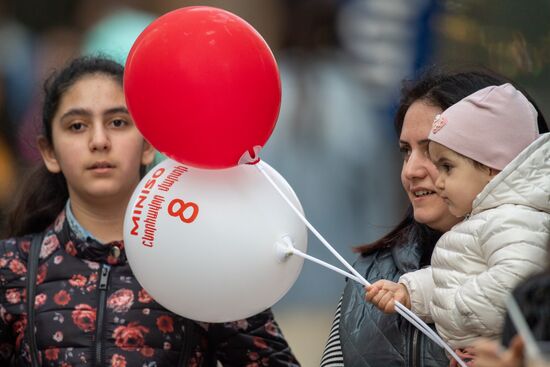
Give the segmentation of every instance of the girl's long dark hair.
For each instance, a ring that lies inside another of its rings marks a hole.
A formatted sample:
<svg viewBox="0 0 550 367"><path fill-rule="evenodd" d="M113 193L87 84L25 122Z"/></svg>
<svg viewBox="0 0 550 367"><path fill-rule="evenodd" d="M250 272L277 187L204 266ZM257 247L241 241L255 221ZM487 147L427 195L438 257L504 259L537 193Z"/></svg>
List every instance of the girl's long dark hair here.
<svg viewBox="0 0 550 367"><path fill-rule="evenodd" d="M66 180L62 173L54 174L49 172L43 163L33 169L20 186L15 201L15 206L9 214L6 233L8 237L19 236L40 232L44 230L53 222L68 200L68 190ZM54 146L52 135L52 122L63 96L68 89L84 76L96 74L101 74L111 77L122 85L123 67L114 61L98 57L81 57L74 60L59 72L54 73L44 82L44 98L42 114L42 135L50 146Z"/></svg>
<svg viewBox="0 0 550 367"><path fill-rule="evenodd" d="M548 132L548 125L540 109L531 97L523 90L506 78L491 71L483 69L453 72L448 72L434 68L430 68L419 79L403 81L401 92L401 98L394 121L394 125L398 136L400 136L406 112L414 102L421 100L433 106L437 106L444 110L469 95L483 88L493 85L500 85L506 83L511 83L526 96L538 112L538 127L540 133ZM405 240L416 241L423 244L424 251L423 260L428 262L435 244L441 235L441 233L430 228L426 225L415 221L412 206L409 206L405 217L393 230L377 241L353 248L353 251L365 255L379 248L390 247Z"/></svg>

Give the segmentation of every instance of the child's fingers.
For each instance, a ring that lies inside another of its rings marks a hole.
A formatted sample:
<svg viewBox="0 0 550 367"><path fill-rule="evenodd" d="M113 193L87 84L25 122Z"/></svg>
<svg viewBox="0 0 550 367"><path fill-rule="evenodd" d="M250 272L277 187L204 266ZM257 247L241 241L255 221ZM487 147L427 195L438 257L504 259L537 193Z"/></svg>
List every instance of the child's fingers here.
<svg viewBox="0 0 550 367"><path fill-rule="evenodd" d="M387 292L383 290L378 290L378 292L371 298L370 302L377 306L378 307L380 307L380 302L383 297Z"/></svg>
<svg viewBox="0 0 550 367"><path fill-rule="evenodd" d="M381 298L381 299L379 303L379 307L383 312L388 313L393 313L395 312L394 305L394 294L391 292L386 292Z"/></svg>
<svg viewBox="0 0 550 367"><path fill-rule="evenodd" d="M373 285L371 285L365 287L366 291L366 297L365 297L368 302L372 302L372 299L377 295L380 290L379 288Z"/></svg>

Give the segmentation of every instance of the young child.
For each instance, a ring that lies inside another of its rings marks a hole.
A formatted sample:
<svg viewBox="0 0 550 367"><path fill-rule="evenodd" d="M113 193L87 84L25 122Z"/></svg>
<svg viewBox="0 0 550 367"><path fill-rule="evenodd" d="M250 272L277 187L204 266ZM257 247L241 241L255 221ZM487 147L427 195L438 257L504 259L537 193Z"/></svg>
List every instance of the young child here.
<svg viewBox="0 0 550 367"><path fill-rule="evenodd" d="M145 166L153 160L154 150L141 136L126 108L122 85L123 67L113 62L98 58L79 58L46 82L43 115L43 134L38 141L44 164L29 180L11 220L10 238L0 242L0 365L37 366L215 366L218 359L225 365L247 365L298 366L269 309L248 319L232 323L198 324L170 312L152 299L136 280L128 264L122 240L125 208Z"/></svg>
<svg viewBox="0 0 550 367"><path fill-rule="evenodd" d="M441 237L433 252L431 266L402 276L398 284L382 280L367 288L366 299L388 313L394 310L394 300L398 300L426 321L435 322L439 334L454 348L467 348L480 336L497 339L501 333L505 311L505 298L518 283L546 267L546 244L550 237L550 134L539 135L537 125L537 112L523 95L509 83L482 89L461 100L436 117L429 138L429 156L438 169L436 188L439 195L445 200L451 213L464 219Z"/></svg>

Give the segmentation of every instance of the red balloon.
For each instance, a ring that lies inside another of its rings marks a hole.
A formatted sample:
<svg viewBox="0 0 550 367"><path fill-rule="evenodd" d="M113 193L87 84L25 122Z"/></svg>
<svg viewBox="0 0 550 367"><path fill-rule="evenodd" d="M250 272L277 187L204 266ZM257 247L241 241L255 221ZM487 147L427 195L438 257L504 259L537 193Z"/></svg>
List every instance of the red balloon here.
<svg viewBox="0 0 550 367"><path fill-rule="evenodd" d="M124 77L124 92L129 111L142 134L155 148L169 157L182 163L202 168L225 168L256 160L258 152L272 133L278 116L281 98L281 85L276 61L266 42L252 26L242 19L227 11L211 7L197 6L181 8L163 15L150 24L135 41L127 59Z"/></svg>

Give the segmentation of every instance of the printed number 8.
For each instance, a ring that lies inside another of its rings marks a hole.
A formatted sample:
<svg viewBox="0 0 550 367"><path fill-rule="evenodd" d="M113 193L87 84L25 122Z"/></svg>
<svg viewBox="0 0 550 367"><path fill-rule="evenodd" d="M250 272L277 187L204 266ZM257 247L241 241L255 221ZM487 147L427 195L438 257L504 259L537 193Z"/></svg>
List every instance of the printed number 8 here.
<svg viewBox="0 0 550 367"><path fill-rule="evenodd" d="M198 215L199 209L198 205L192 202L187 203L180 199L173 199L170 203L167 209L169 214L174 217L179 217L182 222L187 223L191 223L195 220ZM189 217L184 217L184 213L188 208L192 208L193 211ZM174 210L176 206L180 207L176 210Z"/></svg>

